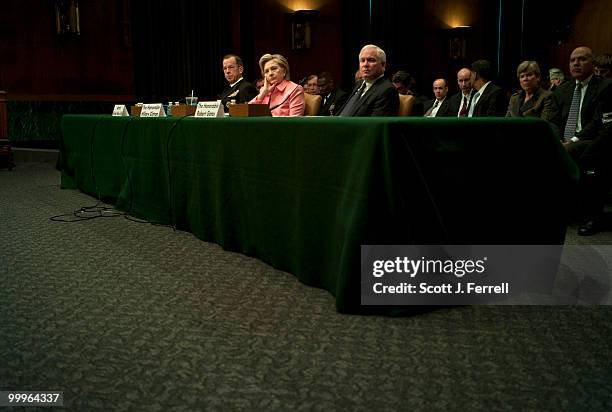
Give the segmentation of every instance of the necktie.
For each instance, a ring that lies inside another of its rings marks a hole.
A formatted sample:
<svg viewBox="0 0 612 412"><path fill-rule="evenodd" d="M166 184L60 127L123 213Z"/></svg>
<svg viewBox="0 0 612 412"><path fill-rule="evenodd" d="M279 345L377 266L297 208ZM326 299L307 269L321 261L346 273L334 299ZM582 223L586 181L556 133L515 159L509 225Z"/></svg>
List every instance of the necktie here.
<svg viewBox="0 0 612 412"><path fill-rule="evenodd" d="M459 113L459 117L464 117L467 115L468 109L468 105L467 98L465 95L463 96L462 105Z"/></svg>
<svg viewBox="0 0 612 412"><path fill-rule="evenodd" d="M437 107L439 103L440 102L436 99L434 102L434 103L430 109L426 112L425 116L428 117L433 117L433 115L432 115L434 111Z"/></svg>
<svg viewBox="0 0 612 412"><path fill-rule="evenodd" d="M356 107L360 106L358 105L362 93L365 87L365 80L360 86L356 92L352 95L343 108L339 115L340 116L352 116Z"/></svg>
<svg viewBox="0 0 612 412"><path fill-rule="evenodd" d="M577 83L574 91L567 120L564 131L564 140L568 141L575 135L577 124L580 108L580 104L582 93L582 88L581 83Z"/></svg>

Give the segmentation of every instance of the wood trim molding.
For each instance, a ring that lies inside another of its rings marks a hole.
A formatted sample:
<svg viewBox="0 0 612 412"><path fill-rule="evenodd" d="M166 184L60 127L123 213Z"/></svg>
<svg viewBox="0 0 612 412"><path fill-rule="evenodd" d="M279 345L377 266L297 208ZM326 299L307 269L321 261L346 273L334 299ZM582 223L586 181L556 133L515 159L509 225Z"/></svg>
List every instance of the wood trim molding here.
<svg viewBox="0 0 612 412"><path fill-rule="evenodd" d="M12 94L5 100L12 101L68 101L81 102L85 101L102 102L115 102L119 103L126 102L135 102L135 95L103 95L99 94L93 95L63 94Z"/></svg>

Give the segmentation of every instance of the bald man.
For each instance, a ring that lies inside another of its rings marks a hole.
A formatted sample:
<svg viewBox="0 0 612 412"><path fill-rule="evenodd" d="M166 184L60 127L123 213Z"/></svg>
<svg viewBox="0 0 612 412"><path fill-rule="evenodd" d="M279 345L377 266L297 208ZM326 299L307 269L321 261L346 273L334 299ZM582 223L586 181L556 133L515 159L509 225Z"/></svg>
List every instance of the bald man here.
<svg viewBox="0 0 612 412"><path fill-rule="evenodd" d="M441 117L454 115L449 108L449 102L450 98L447 98L448 88L446 79L440 78L433 81L433 87L434 99L426 101L423 106L424 114L425 117Z"/></svg>
<svg viewBox="0 0 612 412"><path fill-rule="evenodd" d="M468 68L461 68L457 74L457 81L460 91L449 98L449 107L445 115L445 116L456 117L467 117L471 100L474 92L473 85L473 78L471 70Z"/></svg>
<svg viewBox="0 0 612 412"><path fill-rule="evenodd" d="M601 94L609 85L610 81L594 75L594 58L592 50L584 45L572 50L569 67L573 81L566 81L555 90L554 95L560 111L560 116L557 120L557 124L560 130L560 137L565 143L569 143L592 139L597 132L599 122L595 115L596 108L601 102ZM581 98L578 104L579 115L575 123L568 124L568 119L573 99L574 93ZM575 89L580 84L579 90Z"/></svg>
<svg viewBox="0 0 612 412"><path fill-rule="evenodd" d="M553 94L559 108L559 115L556 120L561 140L569 153L579 166L581 173L579 197L579 213L583 220L578 231L579 235L587 236L597 233L602 227L603 208L609 185L609 167L611 163L612 153L610 142L611 137L609 130L603 134L604 114L612 111L612 81L594 75L593 51L588 47L580 46L573 50L570 56L569 70L573 79L560 85Z"/></svg>

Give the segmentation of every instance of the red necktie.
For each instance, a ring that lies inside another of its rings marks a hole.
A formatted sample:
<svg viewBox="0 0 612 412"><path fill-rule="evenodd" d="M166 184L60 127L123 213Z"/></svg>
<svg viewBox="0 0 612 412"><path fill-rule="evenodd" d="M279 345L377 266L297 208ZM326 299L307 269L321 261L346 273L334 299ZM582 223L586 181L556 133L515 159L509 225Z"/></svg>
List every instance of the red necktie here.
<svg viewBox="0 0 612 412"><path fill-rule="evenodd" d="M467 97L465 96L463 96L463 100L461 110L460 108L459 116L461 117L463 117L467 116L468 110Z"/></svg>

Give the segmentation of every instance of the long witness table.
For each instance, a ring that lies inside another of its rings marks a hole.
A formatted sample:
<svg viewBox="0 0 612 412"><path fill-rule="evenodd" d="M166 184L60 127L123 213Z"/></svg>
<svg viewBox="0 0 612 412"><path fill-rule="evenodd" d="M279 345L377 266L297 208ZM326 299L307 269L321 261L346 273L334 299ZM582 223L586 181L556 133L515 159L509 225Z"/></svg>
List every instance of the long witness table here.
<svg viewBox="0 0 612 412"><path fill-rule="evenodd" d="M360 305L360 244L563 244L570 201L579 173L545 121L530 119L315 118L232 118L218 119L172 118L141 118L82 115L65 115L62 120L63 137L60 160L62 188L78 190L114 203L116 207L140 218L171 225L228 249L256 257L276 267L294 274L305 284L323 288L334 294L338 312L393 314L411 312L418 308L368 307Z"/></svg>

